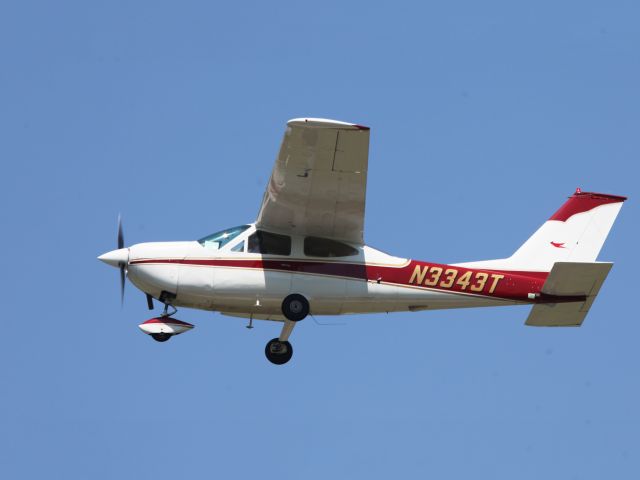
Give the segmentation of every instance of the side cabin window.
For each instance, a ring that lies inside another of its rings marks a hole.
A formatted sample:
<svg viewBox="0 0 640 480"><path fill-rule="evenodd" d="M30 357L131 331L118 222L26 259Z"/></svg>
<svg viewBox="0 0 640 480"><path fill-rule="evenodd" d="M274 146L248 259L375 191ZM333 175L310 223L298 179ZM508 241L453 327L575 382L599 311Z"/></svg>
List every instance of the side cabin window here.
<svg viewBox="0 0 640 480"><path fill-rule="evenodd" d="M358 250L350 245L330 239L315 237L305 237L304 242L304 253L306 256L323 257L344 257L356 255L358 254Z"/></svg>
<svg viewBox="0 0 640 480"><path fill-rule="evenodd" d="M276 234L258 230L248 237L248 246L247 251L250 253L254 253L278 255L290 255L291 251L291 237L284 235Z"/></svg>
<svg viewBox="0 0 640 480"><path fill-rule="evenodd" d="M249 228L249 225L242 225L217 232L208 236L199 239L198 242L204 247L216 250L221 248Z"/></svg>
<svg viewBox="0 0 640 480"><path fill-rule="evenodd" d="M245 241L243 240L231 249L232 252L244 252L245 250Z"/></svg>

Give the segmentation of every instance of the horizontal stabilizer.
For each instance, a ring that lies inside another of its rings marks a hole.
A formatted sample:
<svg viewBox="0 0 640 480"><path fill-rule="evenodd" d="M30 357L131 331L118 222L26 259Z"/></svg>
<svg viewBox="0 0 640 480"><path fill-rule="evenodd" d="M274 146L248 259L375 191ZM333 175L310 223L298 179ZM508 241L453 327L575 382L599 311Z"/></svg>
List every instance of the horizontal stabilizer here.
<svg viewBox="0 0 640 480"><path fill-rule="evenodd" d="M526 325L533 326L580 326L589 310L610 270L613 264L608 263L556 262L542 288L541 294L562 297L587 297L583 300L553 303L540 303L533 307L526 321Z"/></svg>

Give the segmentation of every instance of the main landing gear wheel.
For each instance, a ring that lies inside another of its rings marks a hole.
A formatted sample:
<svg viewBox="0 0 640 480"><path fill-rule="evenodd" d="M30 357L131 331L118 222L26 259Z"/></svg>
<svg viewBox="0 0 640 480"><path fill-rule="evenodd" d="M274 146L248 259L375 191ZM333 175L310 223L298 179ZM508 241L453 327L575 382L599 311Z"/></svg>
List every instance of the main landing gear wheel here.
<svg viewBox="0 0 640 480"><path fill-rule="evenodd" d="M282 342L277 337L268 342L265 348L265 354L268 360L272 363L277 365L281 365L287 363L292 357L293 353L293 349L291 343L287 341Z"/></svg>
<svg viewBox="0 0 640 480"><path fill-rule="evenodd" d="M151 337L158 342L165 342L169 340L171 338L172 334L163 332L159 333L154 333L150 334Z"/></svg>
<svg viewBox="0 0 640 480"><path fill-rule="evenodd" d="M299 294L290 294L282 301L282 310L283 314L288 320L296 322L304 319L308 315L310 310L309 303L305 297Z"/></svg>

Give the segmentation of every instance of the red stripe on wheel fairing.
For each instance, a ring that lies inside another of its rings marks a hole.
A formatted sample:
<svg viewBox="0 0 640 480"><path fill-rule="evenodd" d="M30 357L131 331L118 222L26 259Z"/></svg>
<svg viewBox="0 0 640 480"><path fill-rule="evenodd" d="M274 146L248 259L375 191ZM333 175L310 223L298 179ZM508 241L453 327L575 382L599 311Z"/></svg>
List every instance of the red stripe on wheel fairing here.
<svg viewBox="0 0 640 480"><path fill-rule="evenodd" d="M172 317L155 317L144 322L141 324L143 325L159 323L170 325L184 326L187 327L195 327L192 324L182 321L176 319Z"/></svg>

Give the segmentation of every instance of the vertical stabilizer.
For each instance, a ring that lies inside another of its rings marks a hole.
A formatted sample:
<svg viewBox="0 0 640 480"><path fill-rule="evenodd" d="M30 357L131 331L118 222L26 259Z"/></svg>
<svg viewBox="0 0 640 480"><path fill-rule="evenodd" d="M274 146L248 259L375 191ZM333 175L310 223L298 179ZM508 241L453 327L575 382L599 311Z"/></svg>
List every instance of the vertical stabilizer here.
<svg viewBox="0 0 640 480"><path fill-rule="evenodd" d="M512 270L537 271L547 272L551 270L555 262L594 262L601 249L626 197L582 191L578 189L560 208L557 212L536 231L511 257L505 259L466 263L462 265L482 268Z"/></svg>

